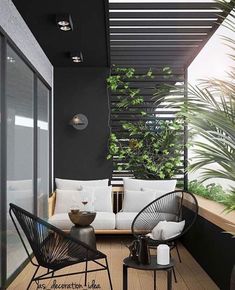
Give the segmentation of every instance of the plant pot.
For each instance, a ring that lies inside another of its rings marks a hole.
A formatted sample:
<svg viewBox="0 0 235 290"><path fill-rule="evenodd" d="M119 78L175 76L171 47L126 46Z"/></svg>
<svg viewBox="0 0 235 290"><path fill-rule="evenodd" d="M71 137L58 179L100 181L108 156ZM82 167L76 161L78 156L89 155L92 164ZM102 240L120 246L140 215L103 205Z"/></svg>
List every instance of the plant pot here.
<svg viewBox="0 0 235 290"><path fill-rule="evenodd" d="M235 290L235 265L234 265L232 270L230 284L230 290Z"/></svg>

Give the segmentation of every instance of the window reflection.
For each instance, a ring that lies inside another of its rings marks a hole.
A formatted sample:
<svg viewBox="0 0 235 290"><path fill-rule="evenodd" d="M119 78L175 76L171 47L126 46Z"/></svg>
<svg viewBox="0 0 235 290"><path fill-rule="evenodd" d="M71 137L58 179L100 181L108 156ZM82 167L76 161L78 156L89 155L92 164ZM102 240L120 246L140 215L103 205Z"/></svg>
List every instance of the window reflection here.
<svg viewBox="0 0 235 290"><path fill-rule="evenodd" d="M6 79L7 131L7 209L10 202L18 205L26 209L31 212L33 211L33 124L33 80L34 76L32 71L18 55L14 52L10 46L7 46ZM8 215L7 220L7 277L9 277L26 258L25 252L22 246L11 221Z"/></svg>

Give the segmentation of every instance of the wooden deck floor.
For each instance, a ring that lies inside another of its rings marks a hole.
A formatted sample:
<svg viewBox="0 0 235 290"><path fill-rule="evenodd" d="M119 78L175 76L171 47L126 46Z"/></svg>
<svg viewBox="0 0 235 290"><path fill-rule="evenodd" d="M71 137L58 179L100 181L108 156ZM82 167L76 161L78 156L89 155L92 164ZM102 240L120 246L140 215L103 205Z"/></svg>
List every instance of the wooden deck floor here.
<svg viewBox="0 0 235 290"><path fill-rule="evenodd" d="M206 273L192 257L184 247L180 245L180 251L182 259L182 263L179 262L173 249L173 258L175 259L176 269L176 273L178 281L177 283L173 282L173 290L217 290L219 289ZM97 242L98 249L107 254L109 263L114 290L122 290L122 259L128 255L128 249L120 242L125 239L115 238L109 239L103 238L99 238ZM88 288L84 286L84 276L82 275L68 276L56 279L56 284L67 284L74 283L81 284L80 288L69 288L72 289L92 289L109 290L109 285L106 271L102 271L88 274L88 281L91 285L93 279L98 287L100 284L100 288ZM153 290L153 276L152 272L146 271L139 271L131 269L129 272L129 286L128 290ZM12 283L8 288L8 290L26 290L28 283L34 272L34 267L29 263L25 268ZM162 290L166 289L166 272L157 272L157 289ZM41 288L37 287L35 283L32 285L30 289L56 289L53 285L55 278L50 280L45 280L45 288L41 284ZM78 266L72 266L63 270L63 273L70 273L74 271L78 271Z"/></svg>

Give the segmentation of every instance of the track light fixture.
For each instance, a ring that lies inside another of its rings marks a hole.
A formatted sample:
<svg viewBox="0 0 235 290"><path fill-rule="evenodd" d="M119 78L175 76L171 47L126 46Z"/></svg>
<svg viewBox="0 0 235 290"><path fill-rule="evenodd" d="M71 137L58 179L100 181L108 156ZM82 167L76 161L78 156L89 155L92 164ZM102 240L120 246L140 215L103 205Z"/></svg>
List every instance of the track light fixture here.
<svg viewBox="0 0 235 290"><path fill-rule="evenodd" d="M58 26L60 30L65 31L69 31L73 30L73 26L72 19L70 14L64 13L66 14L60 14L56 15L56 20L57 26Z"/></svg>

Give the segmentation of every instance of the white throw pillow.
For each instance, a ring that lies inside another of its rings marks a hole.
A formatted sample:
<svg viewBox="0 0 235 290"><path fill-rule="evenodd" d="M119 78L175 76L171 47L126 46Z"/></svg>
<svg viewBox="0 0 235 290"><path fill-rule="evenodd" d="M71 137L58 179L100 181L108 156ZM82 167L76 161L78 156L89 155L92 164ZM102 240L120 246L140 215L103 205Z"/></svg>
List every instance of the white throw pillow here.
<svg viewBox="0 0 235 290"><path fill-rule="evenodd" d="M112 186L93 187L87 187L83 186L84 191L90 192L88 191L93 190L94 196L94 210L97 212L113 212L112 199Z"/></svg>
<svg viewBox="0 0 235 290"><path fill-rule="evenodd" d="M155 195L155 199L159 198L166 194L167 193L171 191L167 191L163 189L162 190L160 189L156 189L155 191L154 189ZM142 191L146 191L150 192L148 191L153 191L153 189L147 188L143 187L145 188L141 188Z"/></svg>
<svg viewBox="0 0 235 290"><path fill-rule="evenodd" d="M145 188L153 190L161 190L161 191L166 193L175 190L177 180L143 180L139 179L123 178L124 190L136 190L138 191Z"/></svg>
<svg viewBox="0 0 235 290"><path fill-rule="evenodd" d="M153 239L158 240L167 240L177 236L180 235L184 228L185 224L185 220L184 220L180 222L175 222L161 221L156 225L149 236Z"/></svg>
<svg viewBox="0 0 235 290"><path fill-rule="evenodd" d="M81 208L81 197L79 193L79 191L73 190L63 190L57 189L56 192L56 201L54 214L66 213L70 212L70 209L75 206Z"/></svg>
<svg viewBox="0 0 235 290"><path fill-rule="evenodd" d="M108 186L108 179L94 180L75 180L63 179L55 178L56 186L57 189L70 190L79 190L81 186L91 187L94 186L100 187L103 186Z"/></svg>
<svg viewBox="0 0 235 290"><path fill-rule="evenodd" d="M125 212L139 212L147 205L155 199L155 191L148 192L146 191L130 191L126 190L124 194L124 197L122 211Z"/></svg>
<svg viewBox="0 0 235 290"><path fill-rule="evenodd" d="M152 234L152 238L156 240L161 240L162 238L162 232L164 227L166 223L166 221L160 221L153 229L151 233Z"/></svg>

